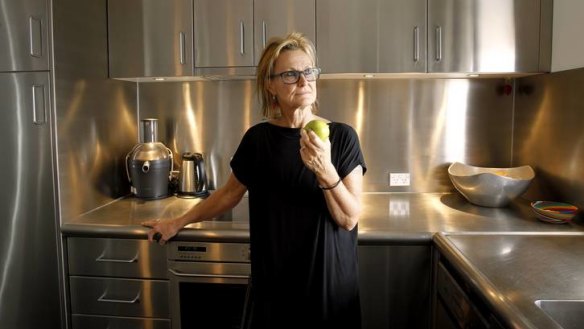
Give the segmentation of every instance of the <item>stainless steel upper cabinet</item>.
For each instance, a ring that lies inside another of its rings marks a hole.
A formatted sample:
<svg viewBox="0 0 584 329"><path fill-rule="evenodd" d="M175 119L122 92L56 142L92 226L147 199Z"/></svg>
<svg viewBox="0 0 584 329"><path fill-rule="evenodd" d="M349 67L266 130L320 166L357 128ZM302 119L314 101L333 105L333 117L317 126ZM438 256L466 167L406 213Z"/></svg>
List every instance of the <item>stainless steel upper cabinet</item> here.
<svg viewBox="0 0 584 329"><path fill-rule="evenodd" d="M254 67L253 52L253 0L194 0L195 42L195 68L240 67Z"/></svg>
<svg viewBox="0 0 584 329"><path fill-rule="evenodd" d="M17 1L9 0L0 0L0 72L17 71L38 71L49 70L48 41L48 33L49 23L47 20L47 0L21 0Z"/></svg>
<svg viewBox="0 0 584 329"><path fill-rule="evenodd" d="M412 72L426 72L426 0L316 0L316 19L319 66L323 69L323 73L389 73Z"/></svg>
<svg viewBox="0 0 584 329"><path fill-rule="evenodd" d="M108 0L108 28L110 77L118 78L170 76L193 76L193 47L192 43L193 17L192 0Z"/></svg>
<svg viewBox="0 0 584 329"><path fill-rule="evenodd" d="M283 36L291 32L301 32L312 41L316 43L315 8L315 0L255 0L254 7L254 44L255 64L258 63L263 50L266 44L271 37L278 36Z"/></svg>
<svg viewBox="0 0 584 329"><path fill-rule="evenodd" d="M543 20L551 9L545 7L547 0L428 0L428 50L428 72L464 72L473 73L524 72L538 72L549 71L550 59L540 64L543 54L551 48L551 20ZM542 16L542 4L545 12Z"/></svg>

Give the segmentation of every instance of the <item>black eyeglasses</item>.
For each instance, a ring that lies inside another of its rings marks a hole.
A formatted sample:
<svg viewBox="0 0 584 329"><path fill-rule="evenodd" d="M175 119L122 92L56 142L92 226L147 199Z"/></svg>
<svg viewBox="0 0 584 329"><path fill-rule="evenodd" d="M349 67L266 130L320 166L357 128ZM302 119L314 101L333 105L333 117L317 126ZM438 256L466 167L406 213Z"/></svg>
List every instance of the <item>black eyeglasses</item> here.
<svg viewBox="0 0 584 329"><path fill-rule="evenodd" d="M285 84L294 84L298 82L300 78L300 75L303 75L306 81L314 81L318 79L320 74L320 68L307 68L306 70L300 71L293 70L287 71L280 73L271 75L270 78L273 78L279 76Z"/></svg>

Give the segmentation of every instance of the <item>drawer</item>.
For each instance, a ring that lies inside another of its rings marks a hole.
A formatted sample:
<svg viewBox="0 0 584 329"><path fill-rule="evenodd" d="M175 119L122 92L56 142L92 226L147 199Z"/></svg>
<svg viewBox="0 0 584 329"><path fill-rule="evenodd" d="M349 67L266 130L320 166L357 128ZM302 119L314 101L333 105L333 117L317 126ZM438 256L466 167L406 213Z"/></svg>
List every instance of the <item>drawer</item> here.
<svg viewBox="0 0 584 329"><path fill-rule="evenodd" d="M169 317L169 281L156 280L117 279L111 278L78 277L70 276L71 314L110 315L167 318Z"/></svg>
<svg viewBox="0 0 584 329"><path fill-rule="evenodd" d="M146 328L151 329L171 329L171 322L169 319L139 318L123 317L82 315L75 314L72 317L72 329L142 329Z"/></svg>
<svg viewBox="0 0 584 329"><path fill-rule="evenodd" d="M86 238L67 238L68 266L70 275L107 276L115 277L136 278L144 278L167 279L167 271L166 248L155 243L150 243L146 240L128 239Z"/></svg>

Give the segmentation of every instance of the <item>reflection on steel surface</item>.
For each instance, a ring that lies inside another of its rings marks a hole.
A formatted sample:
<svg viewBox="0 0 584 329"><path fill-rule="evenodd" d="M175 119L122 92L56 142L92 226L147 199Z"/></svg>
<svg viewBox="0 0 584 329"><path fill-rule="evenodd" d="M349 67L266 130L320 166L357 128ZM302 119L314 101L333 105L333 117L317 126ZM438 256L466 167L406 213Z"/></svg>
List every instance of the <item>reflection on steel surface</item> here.
<svg viewBox="0 0 584 329"><path fill-rule="evenodd" d="M445 192L454 190L447 176L447 167L451 162L462 161L485 166L507 166L511 165L512 97L497 92L504 83L502 79L477 80L443 79L428 80L412 79L376 80L346 80L337 79L318 81L320 110L319 114L334 121L344 122L354 127L359 135L368 170L364 178L364 190L370 192ZM177 154L187 150L204 154L207 164L211 189L223 185L230 172L229 162L242 136L249 126L262 121L252 80L231 81L145 83L140 85L139 101L141 105L140 116L160 118L160 135L168 139L164 141ZM389 172L410 172L412 185L405 187L390 187L388 183ZM189 131L199 132L196 137L189 135ZM191 116L196 117L196 121L188 121Z"/></svg>

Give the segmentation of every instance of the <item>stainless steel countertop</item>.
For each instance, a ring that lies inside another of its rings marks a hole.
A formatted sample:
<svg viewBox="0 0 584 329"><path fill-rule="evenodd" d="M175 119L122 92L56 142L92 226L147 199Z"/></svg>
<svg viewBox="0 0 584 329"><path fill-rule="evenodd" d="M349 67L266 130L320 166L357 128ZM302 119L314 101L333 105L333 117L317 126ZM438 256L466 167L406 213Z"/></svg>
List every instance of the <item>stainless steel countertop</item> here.
<svg viewBox="0 0 584 329"><path fill-rule="evenodd" d="M584 237L582 233L548 235L542 234L509 234L437 234L434 239L438 248L446 257L463 275L469 279L471 284L506 321L509 326L515 328L543 328L547 329L562 328L553 321L535 304L535 300L584 300Z"/></svg>
<svg viewBox="0 0 584 329"><path fill-rule="evenodd" d="M584 232L584 226L578 222L558 225L541 222L531 213L528 201L520 199L505 208L488 208L475 206L469 203L457 193L365 193L362 198L364 210L359 223L359 239L362 244L390 243L403 244L431 244L432 236L437 232L524 232L547 233ZM120 199L62 224L61 231L66 235L73 235L136 238L145 238L147 230L139 224L144 220L158 218L163 220L180 215L201 200L172 197L159 200L146 201L130 197ZM247 211L235 211L231 219L219 219L189 225L177 235L176 239L185 240L247 241L249 237Z"/></svg>
<svg viewBox="0 0 584 329"><path fill-rule="evenodd" d="M433 241L444 253L470 280L504 318L516 328L559 328L533 302L538 299L584 299L584 286L576 273L584 273L584 226L581 218L569 224L550 224L539 221L532 212L528 200L518 199L506 208L485 208L472 205L456 193L368 193L363 196L364 211L359 223L359 244L369 244L430 245ZM67 236L111 237L145 239L147 229L139 224L144 220L157 218L163 220L180 215L201 200L170 197L162 200L145 201L134 198L123 198L62 224L61 231ZM188 225L174 239L181 240L245 242L249 241L248 222L246 211L236 211L230 220L225 218Z"/></svg>

